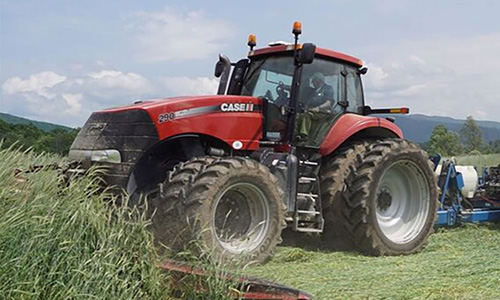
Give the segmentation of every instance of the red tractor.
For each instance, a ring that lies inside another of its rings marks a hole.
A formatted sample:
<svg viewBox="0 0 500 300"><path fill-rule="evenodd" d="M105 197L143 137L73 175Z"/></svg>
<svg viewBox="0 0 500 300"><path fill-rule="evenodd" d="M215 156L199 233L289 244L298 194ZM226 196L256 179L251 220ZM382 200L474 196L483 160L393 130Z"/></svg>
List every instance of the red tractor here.
<svg viewBox="0 0 500 300"><path fill-rule="evenodd" d="M152 212L152 230L158 242L176 250L181 250L192 240L217 256L229 259L264 262L270 258L274 249L281 241L281 231L288 226L292 231L308 233L324 233L326 240L337 235L368 255L394 255L414 253L422 248L432 230L437 210L437 190L436 181L426 153L414 144L403 139L402 131L390 119L367 116L376 113L407 113L409 109L373 109L365 105L361 77L367 70L359 59L307 43L300 45L297 41L301 32L300 23L296 22L293 30L295 44L277 44L254 51L255 36L249 36L249 56L234 63L221 54L214 73L220 80L218 95L182 97L137 102L128 106L103 110L92 114L73 143L69 156L88 166L95 164L108 166L108 172L104 179L108 185L126 192L135 204L147 203Z"/></svg>

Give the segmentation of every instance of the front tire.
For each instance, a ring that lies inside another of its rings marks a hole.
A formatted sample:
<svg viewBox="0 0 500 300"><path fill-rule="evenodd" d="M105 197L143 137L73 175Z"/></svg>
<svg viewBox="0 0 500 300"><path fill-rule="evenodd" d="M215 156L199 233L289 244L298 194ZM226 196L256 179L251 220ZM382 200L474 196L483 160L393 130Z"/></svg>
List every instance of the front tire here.
<svg viewBox="0 0 500 300"><path fill-rule="evenodd" d="M157 210L153 218L153 230L157 240L177 253L188 247L196 251L201 250L228 261L237 260L241 263L257 262L264 263L270 259L277 244L281 243L281 232L284 227L284 194L279 187L278 180L266 167L253 160L242 158L212 158L208 159L197 159L181 164L171 172L164 187L164 191L155 202Z"/></svg>

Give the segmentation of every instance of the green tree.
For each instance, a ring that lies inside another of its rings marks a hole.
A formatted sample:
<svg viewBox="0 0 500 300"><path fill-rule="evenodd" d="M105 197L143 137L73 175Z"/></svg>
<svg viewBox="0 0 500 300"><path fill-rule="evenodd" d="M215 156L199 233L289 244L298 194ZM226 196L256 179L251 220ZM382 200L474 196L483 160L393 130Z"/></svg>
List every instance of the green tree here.
<svg viewBox="0 0 500 300"><path fill-rule="evenodd" d="M20 148L25 149L34 144L39 137L44 135L44 132L37 128L31 124L10 124L0 120L0 138L3 142L2 147L6 148L13 144L17 142L17 147L22 147Z"/></svg>
<svg viewBox="0 0 500 300"><path fill-rule="evenodd" d="M499 140L491 141L489 143L489 148L490 148L492 153L500 153L500 138Z"/></svg>
<svg viewBox="0 0 500 300"><path fill-rule="evenodd" d="M49 132L46 132L38 128L32 124L10 124L0 119L0 141L2 141L1 147L6 148L17 142L15 148L25 149L32 147L34 151L39 152L57 153L63 155L67 154L72 143L79 131L79 129L72 129L68 130L60 129L55 129Z"/></svg>
<svg viewBox="0 0 500 300"><path fill-rule="evenodd" d="M444 156L452 156L461 154L463 151L460 141L459 136L455 133L448 130L445 125L439 124L434 128L430 138L428 152L433 155L438 154L438 153Z"/></svg>
<svg viewBox="0 0 500 300"><path fill-rule="evenodd" d="M462 126L460 130L460 134L461 140L467 153L474 150L480 150L482 146L483 142L482 137L482 131L479 127L475 121L472 116L468 116L465 122Z"/></svg>
<svg viewBox="0 0 500 300"><path fill-rule="evenodd" d="M62 155L66 155L69 151L70 147L78 132L79 131L75 129L67 130L59 129L55 129L37 139L33 146L34 150L38 152L46 152L57 153Z"/></svg>

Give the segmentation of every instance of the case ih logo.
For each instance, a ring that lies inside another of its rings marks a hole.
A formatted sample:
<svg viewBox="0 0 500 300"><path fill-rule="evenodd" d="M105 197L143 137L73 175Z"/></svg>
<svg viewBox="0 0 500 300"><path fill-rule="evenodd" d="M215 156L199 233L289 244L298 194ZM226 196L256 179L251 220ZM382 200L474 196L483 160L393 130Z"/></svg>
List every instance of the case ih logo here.
<svg viewBox="0 0 500 300"><path fill-rule="evenodd" d="M226 112L236 112L253 111L254 109L254 104L252 103L222 103L220 107L221 111Z"/></svg>

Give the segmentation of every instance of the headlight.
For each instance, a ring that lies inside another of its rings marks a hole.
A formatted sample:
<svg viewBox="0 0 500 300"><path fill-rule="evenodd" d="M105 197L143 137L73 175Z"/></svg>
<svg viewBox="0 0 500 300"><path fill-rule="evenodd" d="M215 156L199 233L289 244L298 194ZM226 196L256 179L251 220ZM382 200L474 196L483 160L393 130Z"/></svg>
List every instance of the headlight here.
<svg viewBox="0 0 500 300"><path fill-rule="evenodd" d="M114 149L106 149L102 150L70 150L69 155L69 159L73 160L82 161L102 162L115 163L121 163L121 155L119 151Z"/></svg>
<svg viewBox="0 0 500 300"><path fill-rule="evenodd" d="M95 150L91 151L91 161L98 162L96 161L115 163L120 163L121 161L121 156L119 151L117 150L112 149L108 149L106 150Z"/></svg>

